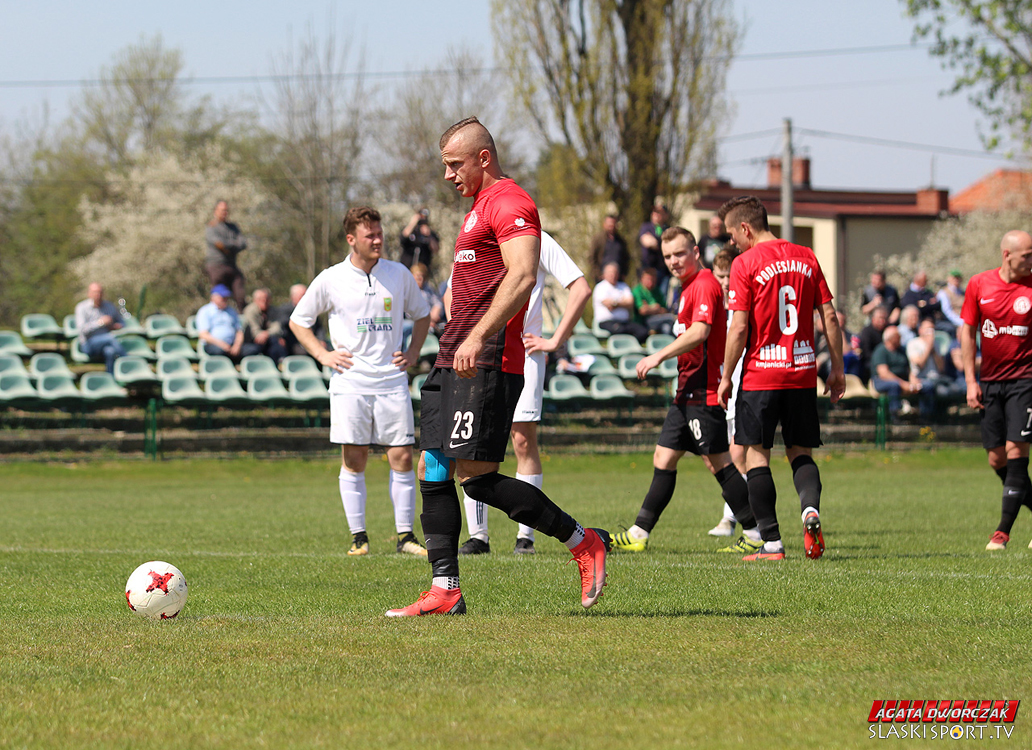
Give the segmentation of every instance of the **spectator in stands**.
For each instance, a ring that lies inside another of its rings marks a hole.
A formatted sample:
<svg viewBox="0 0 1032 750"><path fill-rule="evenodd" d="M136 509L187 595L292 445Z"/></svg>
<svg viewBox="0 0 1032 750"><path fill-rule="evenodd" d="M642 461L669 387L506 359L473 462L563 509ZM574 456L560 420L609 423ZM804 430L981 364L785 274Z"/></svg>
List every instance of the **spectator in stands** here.
<svg viewBox="0 0 1032 750"><path fill-rule="evenodd" d="M611 214L604 217L602 231L595 235L592 240L590 250L590 257L593 280L598 283L602 278L602 270L605 265L611 262L616 262L620 270L619 277L621 281L625 279L629 269L630 256L626 242L618 231L618 217Z"/></svg>
<svg viewBox="0 0 1032 750"><path fill-rule="evenodd" d="M433 288L427 281L429 273L428 269L422 262L411 265L411 271L420 290L430 309L430 332L439 337L443 331L445 320L443 301ZM403 325L404 334L408 335L414 325L412 320L405 318Z"/></svg>
<svg viewBox="0 0 1032 750"><path fill-rule="evenodd" d="M245 307L240 317L244 334L242 356L262 354L271 358L278 364L286 355L286 344L283 334L282 324L270 317L270 306L271 292L266 288L261 288L254 291L251 303Z"/></svg>
<svg viewBox="0 0 1032 750"><path fill-rule="evenodd" d="M940 305L941 312L945 319L942 323L947 324L940 328L955 337L956 331L963 323L960 313L964 302L965 290L962 284L962 275L959 270L954 269L950 273L945 286L939 291L936 297Z"/></svg>
<svg viewBox="0 0 1032 750"><path fill-rule="evenodd" d="M246 303L244 277L237 265L237 255L247 247L247 243L238 226L228 221L229 207L225 200L219 200L216 204L213 217L206 229L205 236L207 249L205 264L212 286L223 285L232 290L231 295L235 300L238 310L242 310Z"/></svg>
<svg viewBox="0 0 1032 750"><path fill-rule="evenodd" d="M727 232L723 221L719 216L715 215L710 218L708 226L708 233L699 240L700 255L707 268L712 268L714 259L717 253L731 242L731 236Z"/></svg>
<svg viewBox="0 0 1032 750"><path fill-rule="evenodd" d="M895 325L898 321L901 307L899 294L895 287L887 284L885 271L880 269L870 273L870 285L864 289L861 309L864 315L870 317L877 307L884 307L888 314L888 322Z"/></svg>
<svg viewBox="0 0 1032 750"><path fill-rule="evenodd" d="M95 281L88 286L88 298L78 303L75 308L75 319L79 334L79 347L93 361L104 361L108 372L114 374L114 362L118 357L127 355L125 349L111 333L123 327L121 315L113 304L103 298L103 286Z"/></svg>
<svg viewBox="0 0 1032 750"><path fill-rule="evenodd" d="M954 364L939 352L936 339L937 330L932 320L925 320L920 324L919 335L905 348L912 370L922 385L923 392L928 392L929 398L927 405L922 399L922 416L930 417L934 406L934 396L949 398L966 392L966 384L957 382Z"/></svg>
<svg viewBox="0 0 1032 750"><path fill-rule="evenodd" d="M918 329L921 321L919 308L915 305L908 305L902 309L898 326L901 339L901 346L906 347L918 334Z"/></svg>
<svg viewBox="0 0 1032 750"><path fill-rule="evenodd" d="M900 344L899 330L894 326L887 326L884 331L882 344L877 347L872 355L870 363L872 369L871 382L877 392L888 394L890 414L894 420L901 408L901 396L921 393L922 385L911 369L910 362Z"/></svg>
<svg viewBox="0 0 1032 750"><path fill-rule="evenodd" d="M433 266L433 262L439 250L439 237L432 229L429 222L429 209L423 208L412 216L401 232L401 254L399 259L402 264L410 268L416 263L422 264L426 269L424 276L431 276L430 270Z"/></svg>
<svg viewBox="0 0 1032 750"><path fill-rule="evenodd" d="M871 313L871 322L860 331L859 338L859 351L857 352L860 363L860 376L865 382L870 378L871 372L870 362L874 351L882 342L885 329L888 324L889 314L887 309L883 307L875 307Z"/></svg>
<svg viewBox="0 0 1032 750"><path fill-rule="evenodd" d="M658 286L662 294L666 294L670 276L663 259L661 247L661 235L668 225L669 217L668 211L664 205L657 203L653 207L650 214L650 220L642 224L639 230L638 239L640 254L640 266L639 270L647 267L654 268L657 273Z"/></svg>
<svg viewBox="0 0 1032 750"><path fill-rule="evenodd" d="M921 269L915 274L911 283L901 299L901 304L904 308L909 305L915 305L918 309L922 321L926 319L934 319L940 308L940 304L931 290L927 288L927 273Z"/></svg>
<svg viewBox="0 0 1032 750"><path fill-rule="evenodd" d="M663 303L663 299L657 288L658 279L655 270L651 268L642 268L639 284L632 289L635 311L635 321L643 324L652 332L667 334L672 334L673 326L676 321L676 316L669 312Z"/></svg>
<svg viewBox="0 0 1032 750"><path fill-rule="evenodd" d="M289 290L289 298L287 302L275 308L274 319L280 324L284 339L286 355L308 355L302 346L297 340L289 326L289 319L296 306L307 290L307 285L300 282L291 286ZM313 330L316 334L318 339L325 342L326 338L321 321L317 319Z"/></svg>
<svg viewBox="0 0 1032 750"><path fill-rule="evenodd" d="M594 320L601 328L614 334L628 333L636 337L640 343L644 343L648 335L648 329L643 325L632 320L632 311L634 307L634 298L630 288L626 283L619 280L619 266L615 263L610 263L603 267L603 278L595 287L592 295Z"/></svg>
<svg viewBox="0 0 1032 750"><path fill-rule="evenodd" d="M239 362L243 355L244 333L239 317L235 309L229 307L229 299L232 293L224 284L214 285L211 291L211 301L198 310L196 324L199 336L204 345L205 352L213 356L222 355L230 357L234 362Z"/></svg>

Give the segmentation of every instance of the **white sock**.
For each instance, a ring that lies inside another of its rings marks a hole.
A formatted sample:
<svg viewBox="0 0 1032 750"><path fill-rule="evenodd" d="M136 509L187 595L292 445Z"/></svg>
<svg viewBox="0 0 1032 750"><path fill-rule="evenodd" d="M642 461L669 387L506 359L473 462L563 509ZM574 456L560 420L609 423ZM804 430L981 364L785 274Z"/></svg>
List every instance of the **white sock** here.
<svg viewBox="0 0 1032 750"><path fill-rule="evenodd" d="M753 528L748 530L743 530L743 535L749 539L754 542L760 542L762 538L761 537L758 527Z"/></svg>
<svg viewBox="0 0 1032 750"><path fill-rule="evenodd" d="M776 541L768 541L764 543L762 550L764 552L771 553L780 552L784 551L784 547L781 539Z"/></svg>
<svg viewBox="0 0 1032 750"><path fill-rule="evenodd" d="M724 506L724 513L723 517L728 520L733 524L737 523L736 519L732 510L729 505L725 501Z"/></svg>
<svg viewBox="0 0 1032 750"><path fill-rule="evenodd" d="M819 511L815 508L811 506L807 506L802 512L801 517L805 524L806 517L811 513L817 514L819 518Z"/></svg>
<svg viewBox="0 0 1032 750"><path fill-rule="evenodd" d="M459 576L436 576L432 578L432 586L450 590L460 588L459 583Z"/></svg>
<svg viewBox="0 0 1032 750"><path fill-rule="evenodd" d="M339 476L340 492L350 531L354 534L366 530L365 522L366 488L364 472L360 473L353 473L342 467Z"/></svg>
<svg viewBox="0 0 1032 750"><path fill-rule="evenodd" d="M515 478L521 481L526 482L534 486L538 489L541 489L543 485L543 474L538 474L528 475L517 472ZM532 543L535 539L534 529L523 524L519 524L517 539L529 539Z"/></svg>
<svg viewBox="0 0 1032 750"><path fill-rule="evenodd" d="M635 524L627 530L628 535L639 540L645 540L649 538L649 532L643 529Z"/></svg>
<svg viewBox="0 0 1032 750"><path fill-rule="evenodd" d="M489 541L488 526L488 505L472 499L465 491L463 492L464 504L470 537L479 539L485 543Z"/></svg>
<svg viewBox="0 0 1032 750"><path fill-rule="evenodd" d="M568 549L572 550L584 540L585 534L583 527L579 523L575 522L576 526L574 531L570 538L564 542Z"/></svg>
<svg viewBox="0 0 1032 750"><path fill-rule="evenodd" d="M394 509L397 534L401 535L413 531L416 498L415 477L415 472L411 470L407 472L397 472L390 470L389 493Z"/></svg>

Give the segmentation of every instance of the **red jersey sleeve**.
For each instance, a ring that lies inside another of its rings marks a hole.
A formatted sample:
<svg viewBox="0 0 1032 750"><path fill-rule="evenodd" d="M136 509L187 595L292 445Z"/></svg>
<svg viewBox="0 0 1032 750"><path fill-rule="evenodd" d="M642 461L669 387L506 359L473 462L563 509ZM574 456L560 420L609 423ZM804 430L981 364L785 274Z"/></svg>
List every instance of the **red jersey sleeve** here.
<svg viewBox="0 0 1032 750"><path fill-rule="evenodd" d="M977 275L969 279L966 289L963 306L961 312L961 317L964 322L973 327L978 328L980 324L980 315L977 304L979 293L980 280Z"/></svg>
<svg viewBox="0 0 1032 750"><path fill-rule="evenodd" d="M732 311L750 311L753 304L753 292L746 267L747 259L743 256L739 256L732 261L729 285L729 300L728 309Z"/></svg>
<svg viewBox="0 0 1032 750"><path fill-rule="evenodd" d="M690 316L690 322L702 322L713 327L717 318L718 312L721 318L726 318L722 303L722 292L718 281L714 284L707 283L710 278L700 278L698 283L692 285L691 289L692 293L689 301L691 305ZM727 324L725 319L721 324Z"/></svg>
<svg viewBox="0 0 1032 750"><path fill-rule="evenodd" d="M507 191L500 194L491 201L489 221L499 245L516 237L528 235L540 238L541 227L537 208L532 199L521 191Z"/></svg>

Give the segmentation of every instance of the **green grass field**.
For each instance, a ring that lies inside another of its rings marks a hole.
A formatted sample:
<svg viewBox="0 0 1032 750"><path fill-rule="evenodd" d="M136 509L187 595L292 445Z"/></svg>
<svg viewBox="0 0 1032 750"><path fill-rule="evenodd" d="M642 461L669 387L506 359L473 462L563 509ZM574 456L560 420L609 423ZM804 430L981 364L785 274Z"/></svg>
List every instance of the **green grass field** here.
<svg viewBox="0 0 1032 750"><path fill-rule="evenodd" d="M533 559L510 554L516 527L499 514L491 516L493 555L462 561L467 617L388 620L383 611L411 602L430 582L426 561L394 554L392 513L386 495L387 465L378 461L368 471L371 556L351 560L344 553L350 541L337 491L337 463L244 460L0 466L0 747L271 748L495 747L499 748L854 747L870 744L867 715L874 698L1032 698L1029 513L1022 510L1008 551L990 555L983 548L997 521L1001 486L979 450L902 454L822 454L826 556L818 562L804 559L796 498L787 465L774 466L789 560L755 565L712 552L727 542L706 536L720 514L719 487L697 460L683 461L676 495L644 555L612 555L607 595L588 613L580 608L578 572L560 543L541 537ZM554 458L546 463L545 490L584 523L616 529L631 524L651 477L650 455ZM125 606L123 582L138 563L164 559L180 567L190 583L189 604L175 621L154 624L134 616ZM1021 711L1010 742L1016 747L1032 747L1032 717Z"/></svg>

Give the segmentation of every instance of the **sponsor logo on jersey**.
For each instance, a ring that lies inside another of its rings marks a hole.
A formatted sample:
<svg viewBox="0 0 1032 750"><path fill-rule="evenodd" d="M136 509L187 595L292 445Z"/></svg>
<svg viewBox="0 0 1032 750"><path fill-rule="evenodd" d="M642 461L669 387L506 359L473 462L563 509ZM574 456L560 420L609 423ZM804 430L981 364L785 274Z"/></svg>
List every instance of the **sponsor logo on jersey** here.
<svg viewBox="0 0 1032 750"><path fill-rule="evenodd" d="M357 328L357 332L362 333L366 332L385 331L393 331L393 321L391 317L385 317L359 318L356 320Z"/></svg>
<svg viewBox="0 0 1032 750"><path fill-rule="evenodd" d="M793 361L796 366L815 365L815 354L811 343L807 341L796 341L793 345Z"/></svg>
<svg viewBox="0 0 1032 750"><path fill-rule="evenodd" d="M755 278L756 283L762 286L771 279L780 273L801 273L807 278L812 278L813 268L809 265L800 260L794 259L789 260L777 260L769 264L758 273Z"/></svg>
<svg viewBox="0 0 1032 750"><path fill-rule="evenodd" d="M703 304L700 304L698 309L700 313L704 313L709 310L708 306L705 303L701 303Z"/></svg>
<svg viewBox="0 0 1032 750"><path fill-rule="evenodd" d="M997 327L991 320L986 319L983 323L981 329L982 338L989 339L995 338L998 335L1010 335L1018 337L1024 337L1028 335L1029 327L1016 325L1010 326L1001 326Z"/></svg>
<svg viewBox="0 0 1032 750"><path fill-rule="evenodd" d="M475 226L477 222L478 217L475 210L471 210L467 218L463 228L463 232L468 232L472 230Z"/></svg>
<svg viewBox="0 0 1032 750"><path fill-rule="evenodd" d="M390 312L392 308L392 297L384 297L384 311Z"/></svg>
<svg viewBox="0 0 1032 750"><path fill-rule="evenodd" d="M475 249L468 249L456 252L454 260L455 263L470 263L475 262L476 258Z"/></svg>
<svg viewBox="0 0 1032 750"><path fill-rule="evenodd" d="M778 344L772 344L761 347L757 353L757 367L765 369L774 368L786 368L790 366L788 359L788 351L786 347Z"/></svg>
<svg viewBox="0 0 1032 750"><path fill-rule="evenodd" d="M1032 302L1030 302L1029 298L1022 296L1015 300L1013 307L1014 312L1018 314L1027 314L1031 308L1032 310Z"/></svg>
<svg viewBox="0 0 1032 750"><path fill-rule="evenodd" d="M514 220L514 225L521 228L526 224L525 220L521 217L519 217Z"/></svg>

